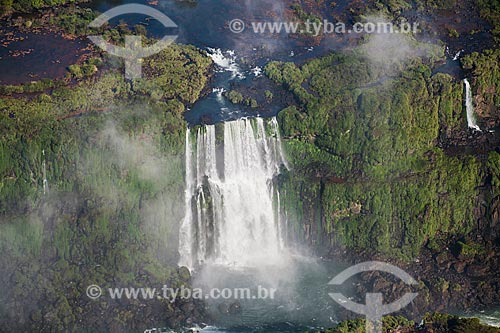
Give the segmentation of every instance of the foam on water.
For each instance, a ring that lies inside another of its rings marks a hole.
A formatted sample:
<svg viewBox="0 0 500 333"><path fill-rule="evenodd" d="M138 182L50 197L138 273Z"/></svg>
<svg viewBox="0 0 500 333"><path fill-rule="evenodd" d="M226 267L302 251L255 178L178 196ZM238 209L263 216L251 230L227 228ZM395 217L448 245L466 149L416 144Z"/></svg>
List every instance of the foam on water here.
<svg viewBox="0 0 500 333"><path fill-rule="evenodd" d="M232 73L232 79L237 77L241 79L245 78L245 77L236 61L235 51L231 50L223 51L218 48L208 48L208 54L215 64L219 67L220 71L226 71Z"/></svg>

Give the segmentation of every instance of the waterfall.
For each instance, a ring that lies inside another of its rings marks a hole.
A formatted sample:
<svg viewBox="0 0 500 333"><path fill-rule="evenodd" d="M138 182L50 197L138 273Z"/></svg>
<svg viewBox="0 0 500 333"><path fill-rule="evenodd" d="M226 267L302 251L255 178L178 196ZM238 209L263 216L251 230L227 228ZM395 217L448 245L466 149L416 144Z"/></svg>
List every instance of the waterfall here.
<svg viewBox="0 0 500 333"><path fill-rule="evenodd" d="M472 93L470 88L470 84L467 79L464 79L466 98L466 108L468 127L478 131L482 131L481 130L477 124L475 119L474 112L474 108L472 98Z"/></svg>
<svg viewBox="0 0 500 333"><path fill-rule="evenodd" d="M213 87L212 92L216 94L217 101L222 104L223 102L223 93L227 92L226 91L225 89L221 87L222 88L214 88Z"/></svg>
<svg viewBox="0 0 500 333"><path fill-rule="evenodd" d="M224 123L223 126L209 125L193 130L188 130L186 134L186 176L185 213L180 230L179 249L181 258L179 264L191 268L204 263L211 263L241 267L251 267L266 263L279 262L286 232L279 209L279 194L273 185L273 179L279 172L282 165L287 166L284 159L276 119L266 121L260 117L255 119L242 119Z"/></svg>

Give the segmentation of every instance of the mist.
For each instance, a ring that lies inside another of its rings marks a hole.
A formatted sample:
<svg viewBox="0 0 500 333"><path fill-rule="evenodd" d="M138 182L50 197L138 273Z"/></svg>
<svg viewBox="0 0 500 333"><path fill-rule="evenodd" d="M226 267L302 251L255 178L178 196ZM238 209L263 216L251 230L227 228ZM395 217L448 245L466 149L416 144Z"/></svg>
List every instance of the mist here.
<svg viewBox="0 0 500 333"><path fill-rule="evenodd" d="M375 68L379 68L388 75L395 75L401 71L414 60L435 56L443 52L442 47L432 44L425 43L417 41L413 35L402 33L379 32L366 35L367 41L361 44L358 50L367 61ZM391 21L382 16L376 16L372 15L366 17L365 21L376 24L380 23L391 24ZM399 29L396 25L393 29Z"/></svg>

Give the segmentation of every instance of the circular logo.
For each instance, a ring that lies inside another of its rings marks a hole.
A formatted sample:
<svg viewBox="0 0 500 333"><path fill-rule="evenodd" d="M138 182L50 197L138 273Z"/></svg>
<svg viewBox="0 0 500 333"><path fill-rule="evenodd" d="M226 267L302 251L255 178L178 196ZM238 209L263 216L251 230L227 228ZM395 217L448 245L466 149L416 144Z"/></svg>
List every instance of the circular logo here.
<svg viewBox="0 0 500 333"><path fill-rule="evenodd" d="M97 285L89 285L87 288L86 293L89 298L93 300L95 300L99 298L102 294L102 292L101 288Z"/></svg>
<svg viewBox="0 0 500 333"><path fill-rule="evenodd" d="M233 19L229 24L229 28L231 32L236 33L238 34L243 32L245 29L245 24L242 20L238 19Z"/></svg>

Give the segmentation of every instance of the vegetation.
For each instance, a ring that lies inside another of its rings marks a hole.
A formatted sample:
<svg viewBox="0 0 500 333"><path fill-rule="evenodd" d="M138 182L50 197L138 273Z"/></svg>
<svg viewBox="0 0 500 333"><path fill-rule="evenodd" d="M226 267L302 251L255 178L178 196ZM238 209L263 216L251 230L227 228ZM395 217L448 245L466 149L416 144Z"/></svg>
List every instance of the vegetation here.
<svg viewBox="0 0 500 333"><path fill-rule="evenodd" d="M10 12L14 10L18 12L30 12L35 9L39 9L45 7L61 5L69 3L74 3L78 1L72 0L0 0L0 15Z"/></svg>
<svg viewBox="0 0 500 333"><path fill-rule="evenodd" d="M399 332L414 333L412 332L433 333L499 333L500 329L493 327L482 325L478 318L461 318L456 316L438 313L432 313L425 316L421 324L418 325L411 321L409 321L402 317L387 316L383 318L383 333ZM361 333L366 331L364 318L355 320L343 321L337 327L316 333Z"/></svg>
<svg viewBox="0 0 500 333"><path fill-rule="evenodd" d="M235 104L239 104L243 102L244 100L244 99L243 95L239 92L234 90L230 90L229 92L225 93L225 95L229 100L231 103Z"/></svg>
<svg viewBox="0 0 500 333"><path fill-rule="evenodd" d="M496 118L500 116L500 94L496 93L500 90L500 52L499 48L494 50L485 50L484 52L480 53L475 52L461 59L463 67L471 72L473 78L472 82L474 87L476 87L474 94L478 103L476 103L476 111L484 117L489 117Z"/></svg>
<svg viewBox="0 0 500 333"><path fill-rule="evenodd" d="M265 90L264 94L267 101L272 101L272 100L274 96L272 92L268 90Z"/></svg>
<svg viewBox="0 0 500 333"><path fill-rule="evenodd" d="M225 97L228 98L231 103L236 104L242 104L248 106L252 108L257 108L258 106L258 102L253 98L249 98L251 97L246 98L239 92L235 90L229 90L231 91L225 93Z"/></svg>
<svg viewBox="0 0 500 333"><path fill-rule="evenodd" d="M298 103L281 111L278 118L285 139L284 147L294 169L279 180L284 192L300 194L282 200L297 225L307 221L311 233L303 236L316 244L375 250L384 254L409 259L417 255L424 244L438 233L466 235L474 228L473 208L478 192L477 188L482 181L482 163L474 156L448 156L436 147L440 136L466 127L463 104L463 84L444 74L431 75L432 62L413 59L407 69L389 78L385 72L355 52L351 54L333 54L298 67L292 63L271 62L264 68L268 77L287 88L295 97Z"/></svg>
<svg viewBox="0 0 500 333"><path fill-rule="evenodd" d="M500 34L500 0L478 0L477 5L479 9L481 17L489 21L493 26L492 33L498 37Z"/></svg>
<svg viewBox="0 0 500 333"><path fill-rule="evenodd" d="M312 23L318 23L322 22L321 18L311 13L305 11L300 4L292 4L291 8L296 16L302 21L304 22L308 21Z"/></svg>

